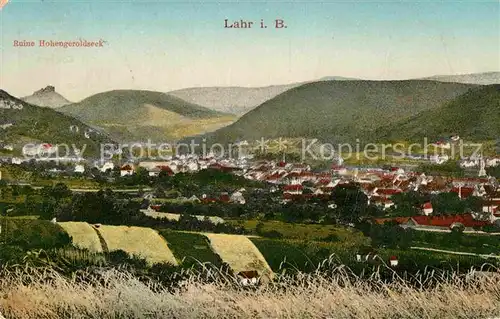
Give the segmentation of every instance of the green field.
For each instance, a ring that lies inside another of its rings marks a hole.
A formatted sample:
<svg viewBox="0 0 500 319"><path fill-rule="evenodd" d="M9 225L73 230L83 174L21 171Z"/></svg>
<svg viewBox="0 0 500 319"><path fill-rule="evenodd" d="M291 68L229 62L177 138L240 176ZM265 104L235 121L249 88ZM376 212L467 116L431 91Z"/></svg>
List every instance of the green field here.
<svg viewBox="0 0 500 319"><path fill-rule="evenodd" d="M355 271L360 271L367 266L389 264L389 260L391 256L395 256L399 259L399 268L415 271L428 267L429 268L451 269L460 266L461 270L469 269L473 266L479 267L488 263L500 267L499 261L494 259L486 259L474 256L465 256L427 251L388 249L382 249L376 250L377 259L372 263L361 263L356 261L356 256L360 251L361 247L349 246L337 243L331 243L293 240L277 240L257 238L253 238L252 240L275 272L285 269L292 272L298 270L307 272L314 271L321 263L330 258L332 264L337 266L344 265Z"/></svg>
<svg viewBox="0 0 500 319"><path fill-rule="evenodd" d="M431 248L480 254L500 254L500 236L481 234L460 234L431 232L417 231L413 233L412 246L415 246Z"/></svg>
<svg viewBox="0 0 500 319"><path fill-rule="evenodd" d="M220 257L212 251L208 240L204 235L200 234L167 230L163 230L159 232L166 240L170 249L171 249L177 259L182 262L182 265L188 267L207 262L212 264L218 267L222 265L222 261Z"/></svg>
<svg viewBox="0 0 500 319"><path fill-rule="evenodd" d="M358 245L369 244L370 240L359 231L355 230L356 229L332 225L309 224L289 223L278 221L268 221L248 220L246 221L230 220L225 221L234 225L242 226L247 230L255 232L258 224L262 222L262 232L266 232L275 231L280 233L284 239L305 240L320 241L347 242Z"/></svg>

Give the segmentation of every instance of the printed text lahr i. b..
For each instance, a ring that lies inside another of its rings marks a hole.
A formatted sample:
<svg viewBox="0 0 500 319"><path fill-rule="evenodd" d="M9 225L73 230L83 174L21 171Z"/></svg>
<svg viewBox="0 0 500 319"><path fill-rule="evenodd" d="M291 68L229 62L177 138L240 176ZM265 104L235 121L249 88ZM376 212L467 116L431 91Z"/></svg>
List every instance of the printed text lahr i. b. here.
<svg viewBox="0 0 500 319"><path fill-rule="evenodd" d="M259 23L255 23L254 21L245 20L241 19L239 20L235 20L225 19L224 22L224 28L244 29L255 28L260 28L265 29L269 27L267 25L262 18ZM276 29L286 29L287 27L283 19L277 19L273 22L275 30Z"/></svg>

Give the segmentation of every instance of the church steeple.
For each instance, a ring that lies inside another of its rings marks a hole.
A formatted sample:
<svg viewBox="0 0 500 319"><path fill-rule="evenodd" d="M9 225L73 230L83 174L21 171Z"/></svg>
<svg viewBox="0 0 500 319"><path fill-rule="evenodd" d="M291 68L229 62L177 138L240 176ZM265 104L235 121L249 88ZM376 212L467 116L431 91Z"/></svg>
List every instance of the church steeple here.
<svg viewBox="0 0 500 319"><path fill-rule="evenodd" d="M479 162L480 169L479 170L478 176L481 177L487 176L487 174L485 168L485 162L483 157L481 153L481 156Z"/></svg>

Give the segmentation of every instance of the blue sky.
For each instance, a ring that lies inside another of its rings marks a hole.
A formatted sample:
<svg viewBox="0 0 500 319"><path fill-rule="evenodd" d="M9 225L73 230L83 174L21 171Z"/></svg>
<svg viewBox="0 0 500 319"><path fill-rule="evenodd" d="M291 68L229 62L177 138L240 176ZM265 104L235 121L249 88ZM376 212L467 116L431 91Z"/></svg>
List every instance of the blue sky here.
<svg viewBox="0 0 500 319"><path fill-rule="evenodd" d="M32 1L12 0L0 12L2 55L0 73L0 86L13 94L22 96L50 84L55 85L60 93L73 100L79 100L95 93L113 89L148 89L161 91L194 86L256 86L278 84L309 80L326 76L341 76L371 79L405 79L440 74L452 74L494 71L500 70L500 13L498 1L335 1L328 2L300 1L245 2L227 1L220 2L210 1ZM14 40L46 40L69 41L79 39L108 41L105 48L17 48L12 45ZM257 22L253 29L224 29L224 19L237 20L242 19ZM284 19L288 29L276 29L271 26L276 18ZM261 30L257 24L263 18L269 28Z"/></svg>

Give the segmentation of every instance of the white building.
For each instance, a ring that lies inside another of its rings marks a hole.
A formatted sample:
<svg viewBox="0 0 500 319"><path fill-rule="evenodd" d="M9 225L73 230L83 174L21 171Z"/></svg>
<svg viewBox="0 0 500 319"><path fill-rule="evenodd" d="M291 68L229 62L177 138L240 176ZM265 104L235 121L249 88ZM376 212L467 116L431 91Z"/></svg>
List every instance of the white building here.
<svg viewBox="0 0 500 319"><path fill-rule="evenodd" d="M244 198L242 193L239 191L235 192L230 196L230 202L235 203L241 204L245 204L246 202L245 198Z"/></svg>
<svg viewBox="0 0 500 319"><path fill-rule="evenodd" d="M85 172L85 168L84 165L83 165L77 164L79 165L76 165L74 169L74 173L79 173L83 174Z"/></svg>
<svg viewBox="0 0 500 319"><path fill-rule="evenodd" d="M114 168L114 164L111 162L106 162L100 169L101 172L106 172L109 168L109 170L113 170Z"/></svg>

